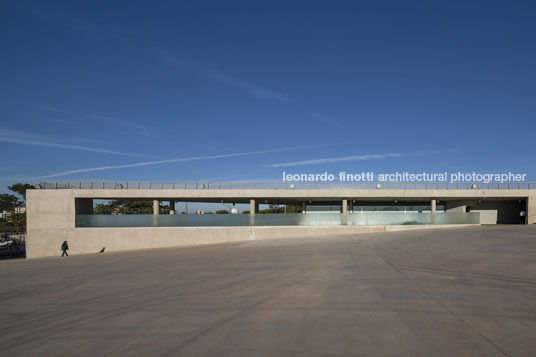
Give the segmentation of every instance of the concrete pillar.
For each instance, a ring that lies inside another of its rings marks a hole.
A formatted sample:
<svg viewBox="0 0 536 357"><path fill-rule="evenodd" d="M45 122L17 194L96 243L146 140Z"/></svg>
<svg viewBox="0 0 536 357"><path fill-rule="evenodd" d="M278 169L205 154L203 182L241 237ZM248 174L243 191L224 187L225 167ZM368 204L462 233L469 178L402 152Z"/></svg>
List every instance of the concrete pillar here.
<svg viewBox="0 0 536 357"><path fill-rule="evenodd" d="M526 219L527 224L536 224L536 195L534 196L529 196L527 199L527 210L526 208L527 216L527 221Z"/></svg>
<svg viewBox="0 0 536 357"><path fill-rule="evenodd" d="M431 202L431 206L432 220L432 224L435 224L436 222L435 216L436 214L436 199L432 199Z"/></svg>
<svg viewBox="0 0 536 357"><path fill-rule="evenodd" d="M250 206L249 221L249 225L251 226L255 226L255 215L257 211L257 207L256 200L254 199L250 199Z"/></svg>
<svg viewBox="0 0 536 357"><path fill-rule="evenodd" d="M153 200L153 215L158 215L159 213L159 204L160 204L159 200Z"/></svg>
<svg viewBox="0 0 536 357"><path fill-rule="evenodd" d="M341 224L343 225L347 225L347 213L348 203L347 199L343 199L342 202L342 217Z"/></svg>
<svg viewBox="0 0 536 357"><path fill-rule="evenodd" d="M256 212L257 214L257 207L258 207L256 203L255 199L250 199L250 215L255 215Z"/></svg>
<svg viewBox="0 0 536 357"><path fill-rule="evenodd" d="M170 205L170 209L169 213L170 215L174 215L175 213L175 202L174 200L170 200L169 205Z"/></svg>

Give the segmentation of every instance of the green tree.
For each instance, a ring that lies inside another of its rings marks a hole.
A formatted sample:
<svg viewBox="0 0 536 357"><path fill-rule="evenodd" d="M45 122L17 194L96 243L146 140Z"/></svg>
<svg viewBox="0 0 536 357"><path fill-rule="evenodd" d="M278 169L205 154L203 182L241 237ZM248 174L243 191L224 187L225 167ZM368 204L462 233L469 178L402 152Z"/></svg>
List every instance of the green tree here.
<svg viewBox="0 0 536 357"><path fill-rule="evenodd" d="M0 211L12 211L17 203L18 203L18 199L15 195L5 194L0 194Z"/></svg>
<svg viewBox="0 0 536 357"><path fill-rule="evenodd" d="M107 203L100 203L96 204L94 210L94 214L104 214L102 215L111 214L153 214L153 202L148 200L133 200L121 199L119 200L111 200ZM166 214L169 213L169 205L160 205L160 213Z"/></svg>
<svg viewBox="0 0 536 357"><path fill-rule="evenodd" d="M302 213L303 210L302 205L287 205L287 208L286 212L289 213Z"/></svg>
<svg viewBox="0 0 536 357"><path fill-rule="evenodd" d="M214 213L219 214L228 214L230 213L226 210L225 210L221 209L223 210L218 210Z"/></svg>
<svg viewBox="0 0 536 357"><path fill-rule="evenodd" d="M285 205L269 205L268 209L261 210L257 213L263 214L278 213L285 213ZM286 213L302 213L302 206L300 205L286 205ZM245 210L241 213L245 214L249 214L250 212L249 210Z"/></svg>
<svg viewBox="0 0 536 357"><path fill-rule="evenodd" d="M7 221L7 226L16 227L25 227L26 225L26 213L11 213L7 218L6 223Z"/></svg>
<svg viewBox="0 0 536 357"><path fill-rule="evenodd" d="M34 189L34 186L30 184L26 183L17 183L7 187L9 190L18 194L21 199L25 202L26 200L26 191L29 189Z"/></svg>
<svg viewBox="0 0 536 357"><path fill-rule="evenodd" d="M261 210L258 212L262 214L277 213L284 213L284 206L282 206L270 204L268 209Z"/></svg>

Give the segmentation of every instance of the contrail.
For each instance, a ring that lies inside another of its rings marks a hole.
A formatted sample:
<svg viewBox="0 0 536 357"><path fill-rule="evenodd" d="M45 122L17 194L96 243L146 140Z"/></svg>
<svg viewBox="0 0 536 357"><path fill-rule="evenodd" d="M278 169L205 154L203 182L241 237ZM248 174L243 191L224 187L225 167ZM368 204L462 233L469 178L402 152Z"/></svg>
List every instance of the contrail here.
<svg viewBox="0 0 536 357"><path fill-rule="evenodd" d="M50 147L68 149L86 151L102 153L118 155L123 156L139 156L135 154L121 152L99 148L95 148L82 146L63 144L48 142L40 141L31 139L17 138L12 138L4 136L0 136L0 142L14 143L21 144L29 145Z"/></svg>
<svg viewBox="0 0 536 357"><path fill-rule="evenodd" d="M397 158L409 156L416 156L436 154L438 153L435 151L427 151L423 152L401 153L370 154L340 157L308 160L292 162L277 163L268 165L263 165L263 167L285 167L300 166L313 165L333 163L339 162L356 161L373 160L391 158Z"/></svg>
<svg viewBox="0 0 536 357"><path fill-rule="evenodd" d="M279 152L286 151L307 149L331 146L328 144L325 145L300 146L276 149L228 154L206 156L185 158L180 158L164 160L144 162L112 166L105 166L90 168L78 169L61 172L33 178L34 179L43 179L74 174L88 172L118 169L146 166L170 163L217 159L234 157L254 155Z"/></svg>
<svg viewBox="0 0 536 357"><path fill-rule="evenodd" d="M254 83L248 82L232 76L215 69L199 63L191 61L188 62L183 60L178 59L173 56L167 51L161 49L161 58L169 64L188 70L192 70L208 79L216 81L228 86L241 90L263 100L274 100L283 102L288 100L286 96L278 92L264 88Z"/></svg>

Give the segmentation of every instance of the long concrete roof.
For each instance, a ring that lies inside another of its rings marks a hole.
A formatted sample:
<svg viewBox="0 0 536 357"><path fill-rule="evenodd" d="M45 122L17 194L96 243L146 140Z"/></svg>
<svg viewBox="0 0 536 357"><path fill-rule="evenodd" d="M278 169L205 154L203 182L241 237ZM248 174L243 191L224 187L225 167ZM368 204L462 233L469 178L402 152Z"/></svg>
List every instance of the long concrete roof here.
<svg viewBox="0 0 536 357"><path fill-rule="evenodd" d="M405 189L349 189L307 190L275 190L263 189L225 190L195 189L71 189L59 190L68 192L75 198L112 199L144 199L208 201L222 200L236 202L247 202L251 199L275 199L285 201L322 200L356 199L371 200L388 200L397 199L414 200L437 199L449 200L464 199L496 199L500 200L511 199L523 199L536 196L536 191L527 189L493 190L481 190L477 189L471 190L427 190ZM53 192L58 190L35 190L43 192Z"/></svg>

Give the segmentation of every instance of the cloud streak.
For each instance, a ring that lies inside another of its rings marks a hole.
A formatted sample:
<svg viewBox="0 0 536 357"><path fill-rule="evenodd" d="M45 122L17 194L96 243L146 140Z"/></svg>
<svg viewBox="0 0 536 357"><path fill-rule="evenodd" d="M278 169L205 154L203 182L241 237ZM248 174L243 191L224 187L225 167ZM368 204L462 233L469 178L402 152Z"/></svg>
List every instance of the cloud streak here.
<svg viewBox="0 0 536 357"><path fill-rule="evenodd" d="M310 116L318 121L323 123L328 124L335 127L342 128L345 126L340 122L334 119L326 117L320 114L315 112L311 112L310 115Z"/></svg>
<svg viewBox="0 0 536 357"><path fill-rule="evenodd" d="M71 111L49 106L45 106L44 109L54 112L76 117L82 117L87 119L94 120L98 121L106 125L113 125L118 126L122 128L130 128L136 131L140 135L148 137L154 139L155 135L151 132L156 128L146 125L128 121L121 119L115 117L95 114L80 112ZM68 123L68 120L59 119L60 121L62 120L66 123ZM78 120L74 121L78 123Z"/></svg>
<svg viewBox="0 0 536 357"><path fill-rule="evenodd" d="M340 162L357 161L375 160L393 158L397 158L409 156L419 156L431 154L435 154L435 151L426 151L428 152L404 153L395 153L373 154L359 155L349 156L330 158L326 158L309 160L290 162L278 163L266 165L263 165L263 167L284 167L303 166L336 163Z"/></svg>
<svg viewBox="0 0 536 357"><path fill-rule="evenodd" d="M326 124L333 127L339 128L343 128L344 124L339 121L316 112L309 110L303 106L292 102L290 98L283 93L264 88L256 84L242 80L211 67L193 61L189 61L173 56L169 51L160 49L160 58L165 62L171 65L185 70L192 71L201 76L247 93L263 100L286 103L302 112L320 123Z"/></svg>
<svg viewBox="0 0 536 357"><path fill-rule="evenodd" d="M102 148L66 144L55 142L43 137L38 136L34 134L26 133L10 130L0 128L0 142L28 145L66 149L85 151L125 156L140 156L132 153L121 152Z"/></svg>
<svg viewBox="0 0 536 357"><path fill-rule="evenodd" d="M43 179L64 176L81 173L99 171L120 169L138 167L172 163L206 160L218 159L235 157L255 155L280 152L324 147L330 145L313 145L311 146L300 146L266 150L247 152L227 154L181 158L153 161L135 163L129 164L88 168L78 169L55 173L43 176L32 178L35 179Z"/></svg>
<svg viewBox="0 0 536 357"><path fill-rule="evenodd" d="M132 30L127 32L122 28L116 25L107 23L93 21L89 20L87 14L81 14L82 18L58 9L52 10L46 7L38 7L20 2L13 3L20 9L32 15L44 22L57 28L67 32L77 32L83 34L88 38L93 40L110 39L122 45L126 48L131 50L135 47L132 38Z"/></svg>
<svg viewBox="0 0 536 357"><path fill-rule="evenodd" d="M161 56L164 61L174 66L189 70L193 70L205 78L219 82L223 84L243 91L263 100L273 100L282 102L289 100L286 96L276 91L264 88L256 84L239 79L215 69L201 64L189 61L179 60L166 51L161 51L162 55Z"/></svg>

